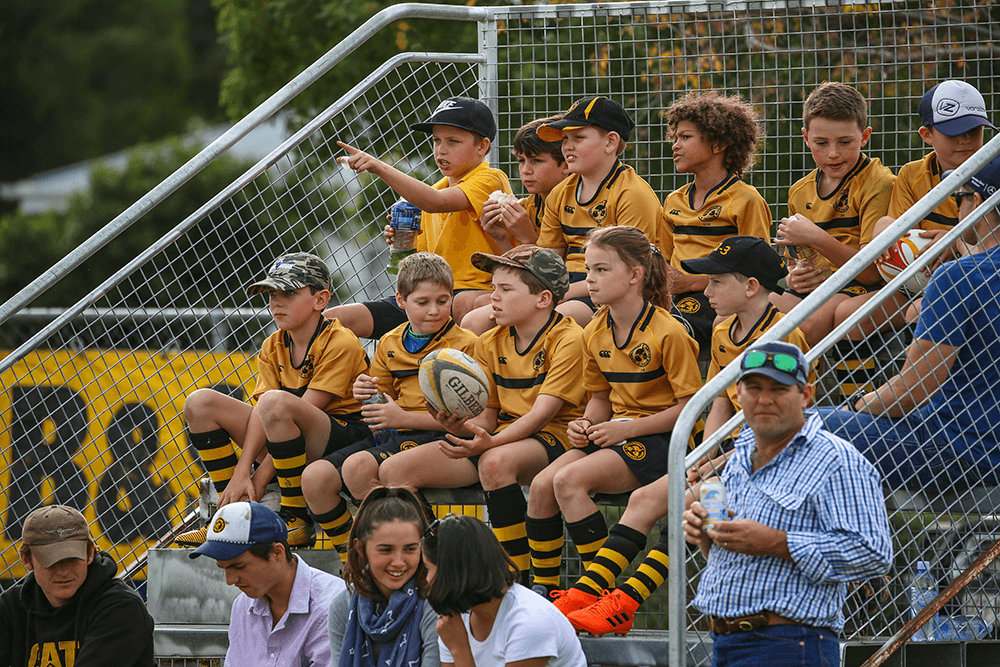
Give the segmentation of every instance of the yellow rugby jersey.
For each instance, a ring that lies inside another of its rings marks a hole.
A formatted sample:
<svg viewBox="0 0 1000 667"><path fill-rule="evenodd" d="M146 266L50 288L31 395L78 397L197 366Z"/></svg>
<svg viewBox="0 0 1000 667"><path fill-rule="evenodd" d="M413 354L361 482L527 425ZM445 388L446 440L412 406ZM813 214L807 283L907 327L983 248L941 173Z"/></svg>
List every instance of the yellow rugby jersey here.
<svg viewBox="0 0 1000 667"><path fill-rule="evenodd" d="M888 208L888 215L895 219L900 216L941 181L943 171L933 150L921 159L906 164L900 169L895 182ZM915 228L926 230L948 230L958 223L958 207L953 198L949 197L923 219Z"/></svg>
<svg viewBox="0 0 1000 667"><path fill-rule="evenodd" d="M532 194L520 200L520 205L524 208L528 215L535 225L536 231L541 229L542 219L544 212L544 204L545 198L538 194Z"/></svg>
<svg viewBox="0 0 1000 667"><path fill-rule="evenodd" d="M482 162L463 176L455 186L464 192L470 203L470 208L462 211L435 213L422 213L422 232L417 238L417 250L432 252L444 258L452 269L455 289L491 290L491 275L472 266L471 256L474 252L495 253L479 223L483 205L491 193L499 189L508 194L512 192L507 176L501 170L490 168L487 162ZM448 178L443 178L432 186L439 191L449 187Z"/></svg>
<svg viewBox="0 0 1000 667"><path fill-rule="evenodd" d="M702 207L696 210L693 206L694 188L693 182L674 191L665 199L662 210L666 223L664 240L660 247L672 266L685 273L681 265L682 261L706 256L727 238L734 235L756 236L769 242L772 219L769 207L757 190L734 175L730 175L709 192Z"/></svg>
<svg viewBox="0 0 1000 667"><path fill-rule="evenodd" d="M842 243L853 249L859 249L861 244L870 241L876 221L887 213L895 179L891 171L877 159L869 158L862 154L858 162L828 197L820 197L817 192L818 168L789 188L788 209L790 214L800 213ZM824 256L818 254L814 265L820 268L833 270L837 268Z"/></svg>
<svg viewBox="0 0 1000 667"><path fill-rule="evenodd" d="M658 413L676 404L678 400L694 394L703 385L697 364L698 346L682 325L667 311L647 302L632 327L627 342L620 348L615 344L613 323L609 310L605 307L598 311L584 331L585 359L583 388L591 392L610 391L609 397L613 410L613 418L636 418Z"/></svg>
<svg viewBox="0 0 1000 667"><path fill-rule="evenodd" d="M658 198L649 184L630 167L619 160L598 189L594 197L588 202L579 202L579 190L583 186L579 174L573 174L555 186L546 198L537 245L548 248L566 248L566 268L572 273L586 272L583 248L588 233L596 227L633 226L644 232L651 242L660 246L663 234L662 215Z"/></svg>
<svg viewBox="0 0 1000 667"><path fill-rule="evenodd" d="M425 412L424 397L419 386L418 375L419 362L425 356L435 350L447 348L458 349L472 356L477 338L474 333L460 327L450 318L448 323L426 341L425 345L420 351L413 353L408 352L403 344L404 333L410 325L405 323L390 331L381 338L374 354L368 375L379 378L379 389L389 395L405 410L411 412Z"/></svg>
<svg viewBox="0 0 1000 667"><path fill-rule="evenodd" d="M711 341L711 358L707 378L711 379L723 368L733 361L750 345L754 342L785 316L774 305L768 304L766 310L745 338L739 341L734 340L732 334L736 324L736 314L731 316L715 327ZM804 353L809 351L809 347L800 329L796 328L783 340L799 347ZM736 382L727 388L726 394L733 405L735 411L742 409L736 397Z"/></svg>
<svg viewBox="0 0 1000 667"><path fill-rule="evenodd" d="M355 334L341 325L339 320L322 318L310 343L302 364L296 367L291 363L290 352L291 339L287 332L277 331L266 339L258 356L258 372L253 397L257 400L265 391L279 389L301 397L310 388L332 394L331 401L322 409L329 414L343 414L360 412L361 404L353 398L352 387L358 375L368 371L368 359L364 349Z"/></svg>
<svg viewBox="0 0 1000 667"><path fill-rule="evenodd" d="M474 356L491 378L489 407L498 409L500 429L529 412L539 394L551 395L564 400L564 405L546 428L550 431L553 426L565 432L567 424L583 414L584 389L581 382L583 365L583 331L573 320L553 311L548 323L541 330L524 353L516 351L513 327L497 327L480 336L476 343Z"/></svg>

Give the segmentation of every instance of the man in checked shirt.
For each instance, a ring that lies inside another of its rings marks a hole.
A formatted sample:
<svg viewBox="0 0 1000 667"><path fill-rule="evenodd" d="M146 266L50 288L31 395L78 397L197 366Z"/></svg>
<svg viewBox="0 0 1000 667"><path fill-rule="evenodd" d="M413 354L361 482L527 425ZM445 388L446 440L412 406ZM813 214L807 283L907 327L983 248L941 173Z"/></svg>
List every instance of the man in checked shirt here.
<svg viewBox="0 0 1000 667"><path fill-rule="evenodd" d="M818 415L804 413L812 395L805 358L797 346L778 342L751 346L742 359L737 391L750 429L743 429L721 477L727 489L730 520L701 529L707 511L696 501L684 514L683 531L688 542L699 546L709 561L701 577L694 605L710 617L715 667L757 666L765 655L770 667L790 665L840 665L838 635L844 624L843 610L848 582L880 575L889 569L893 551L879 473L850 443L824 430Z"/></svg>

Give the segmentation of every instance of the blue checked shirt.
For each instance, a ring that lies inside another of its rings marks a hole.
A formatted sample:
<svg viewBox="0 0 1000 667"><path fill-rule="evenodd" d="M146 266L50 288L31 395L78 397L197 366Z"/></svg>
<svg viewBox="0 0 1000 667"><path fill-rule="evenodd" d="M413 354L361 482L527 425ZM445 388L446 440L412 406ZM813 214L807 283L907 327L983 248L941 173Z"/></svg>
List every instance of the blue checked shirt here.
<svg viewBox="0 0 1000 667"><path fill-rule="evenodd" d="M755 449L754 434L745 427L722 474L729 507L738 519L749 519L786 532L791 561L769 556L750 556L727 551L712 545L693 605L706 614L728 618L745 616L767 610L802 623L841 631L844 624L843 608L848 582L886 573L892 560L892 545L880 476L874 467L848 442L824 430L817 414L808 414L803 428L777 456L756 472L752 472L751 454Z"/></svg>

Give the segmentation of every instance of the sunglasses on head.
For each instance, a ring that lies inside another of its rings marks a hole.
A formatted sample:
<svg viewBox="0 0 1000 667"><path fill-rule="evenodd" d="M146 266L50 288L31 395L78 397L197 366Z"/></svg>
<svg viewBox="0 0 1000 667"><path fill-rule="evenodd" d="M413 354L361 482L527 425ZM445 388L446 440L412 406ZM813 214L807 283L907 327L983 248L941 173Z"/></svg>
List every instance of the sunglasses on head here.
<svg viewBox="0 0 1000 667"><path fill-rule="evenodd" d="M798 373L802 368L799 358L797 356L785 353L777 353L771 354L761 351L751 351L746 353L741 364L742 370L751 370L769 366L783 372L794 375Z"/></svg>
<svg viewBox="0 0 1000 667"><path fill-rule="evenodd" d="M450 513L443 517L436 519L428 525L423 534L423 538L428 538L437 537L438 529L442 521L446 520L457 515Z"/></svg>

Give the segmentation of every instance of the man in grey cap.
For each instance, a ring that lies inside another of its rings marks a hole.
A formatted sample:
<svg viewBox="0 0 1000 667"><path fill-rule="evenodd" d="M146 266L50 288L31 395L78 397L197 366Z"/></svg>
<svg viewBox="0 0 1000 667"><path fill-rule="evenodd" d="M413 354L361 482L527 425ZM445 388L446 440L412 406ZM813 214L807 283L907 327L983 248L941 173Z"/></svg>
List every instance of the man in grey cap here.
<svg viewBox="0 0 1000 667"><path fill-rule="evenodd" d="M126 584L114 578L118 566L109 554L97 550L90 536L86 519L78 510L55 504L35 510L24 520L20 558L29 573L24 580L0 595L0 667L20 667L28 665L151 667L156 664L153 655L153 622L140 596Z"/></svg>

